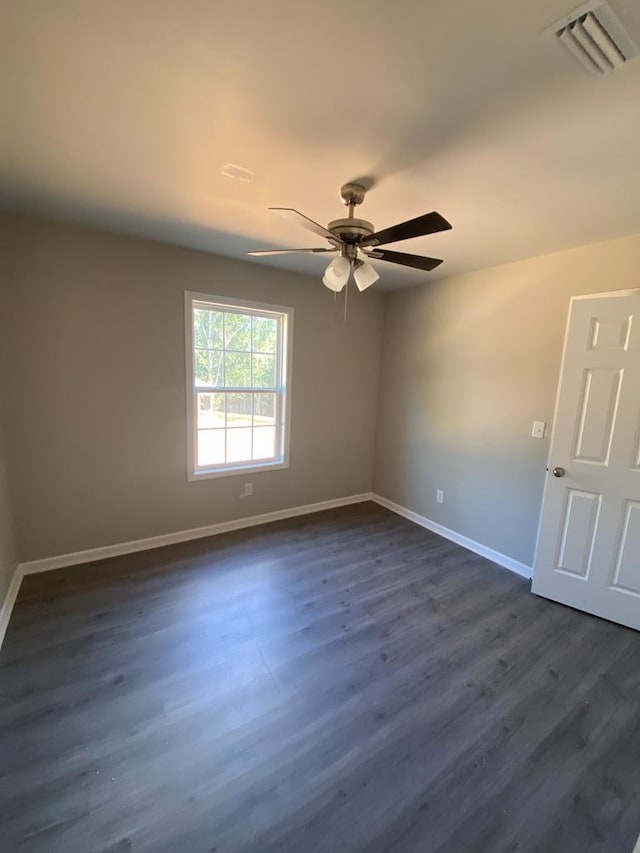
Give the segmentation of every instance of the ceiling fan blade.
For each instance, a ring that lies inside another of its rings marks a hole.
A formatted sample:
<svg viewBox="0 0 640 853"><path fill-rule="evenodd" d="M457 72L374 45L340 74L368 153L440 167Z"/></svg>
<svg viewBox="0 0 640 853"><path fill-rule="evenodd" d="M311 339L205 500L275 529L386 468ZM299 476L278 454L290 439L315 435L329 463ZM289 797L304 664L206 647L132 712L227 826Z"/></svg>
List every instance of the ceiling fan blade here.
<svg viewBox="0 0 640 853"><path fill-rule="evenodd" d="M392 251L379 249L374 249L366 253L369 258L375 260L381 260L398 264L426 271L430 271L442 263L442 259L437 259Z"/></svg>
<svg viewBox="0 0 640 853"><path fill-rule="evenodd" d="M311 248L289 249L259 250L247 252L247 254L253 256L266 256L291 253L332 253L338 251L337 247L333 248Z"/></svg>
<svg viewBox="0 0 640 853"><path fill-rule="evenodd" d="M269 208L269 210L298 225L314 233L327 239L336 244L343 242L327 229L294 209L286 208Z"/></svg>
<svg viewBox="0 0 640 853"><path fill-rule="evenodd" d="M438 213L434 211L432 212L408 221L388 228L373 234L358 245L365 246L374 246L386 244L451 229L452 225Z"/></svg>

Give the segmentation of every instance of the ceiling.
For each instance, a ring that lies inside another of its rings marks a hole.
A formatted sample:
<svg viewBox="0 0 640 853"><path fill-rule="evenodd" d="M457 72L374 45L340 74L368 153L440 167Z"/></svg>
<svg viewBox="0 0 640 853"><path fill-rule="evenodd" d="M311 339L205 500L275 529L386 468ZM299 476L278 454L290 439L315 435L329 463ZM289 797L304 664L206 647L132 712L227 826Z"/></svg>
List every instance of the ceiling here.
<svg viewBox="0 0 640 853"><path fill-rule="evenodd" d="M324 245L321 240L267 212L267 206L294 207L322 223L345 215L337 193L342 182L365 176L373 186L358 214L382 228L436 209L454 225L453 231L405 242L396 248L446 259L433 274L377 262L383 287L397 287L640 231L640 58L609 75L592 79L541 30L575 7L575 0L504 0L429 2L425 0L326 0L321 4L295 0L2 0L5 124L0 179L3 206L85 222L237 257L254 248ZM320 255L250 261L320 274L327 262ZM635 0L610 0L630 35L640 43L640 4ZM250 183L224 177L220 170L231 162L255 173Z"/></svg>

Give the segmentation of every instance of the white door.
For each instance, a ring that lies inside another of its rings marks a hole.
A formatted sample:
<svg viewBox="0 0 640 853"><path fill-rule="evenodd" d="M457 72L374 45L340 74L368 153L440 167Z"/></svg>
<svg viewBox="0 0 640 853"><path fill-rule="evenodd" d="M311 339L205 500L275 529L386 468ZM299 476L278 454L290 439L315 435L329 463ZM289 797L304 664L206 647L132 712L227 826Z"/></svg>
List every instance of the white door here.
<svg viewBox="0 0 640 853"><path fill-rule="evenodd" d="M640 290L573 299L567 332L532 587L534 593L640 630Z"/></svg>

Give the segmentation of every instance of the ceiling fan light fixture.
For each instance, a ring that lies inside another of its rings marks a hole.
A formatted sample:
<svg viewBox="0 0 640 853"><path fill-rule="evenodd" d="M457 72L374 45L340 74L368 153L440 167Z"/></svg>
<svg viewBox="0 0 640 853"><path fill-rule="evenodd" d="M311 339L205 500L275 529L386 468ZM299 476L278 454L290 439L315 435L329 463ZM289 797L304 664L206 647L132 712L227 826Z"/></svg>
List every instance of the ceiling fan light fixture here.
<svg viewBox="0 0 640 853"><path fill-rule="evenodd" d="M372 285L379 279L379 275L373 266L368 261L358 260L354 266L354 279L357 287L360 293Z"/></svg>
<svg viewBox="0 0 640 853"><path fill-rule="evenodd" d="M347 283L351 269L351 264L347 258L340 256L332 261L328 266L325 272L322 280L326 287L335 292L340 292Z"/></svg>

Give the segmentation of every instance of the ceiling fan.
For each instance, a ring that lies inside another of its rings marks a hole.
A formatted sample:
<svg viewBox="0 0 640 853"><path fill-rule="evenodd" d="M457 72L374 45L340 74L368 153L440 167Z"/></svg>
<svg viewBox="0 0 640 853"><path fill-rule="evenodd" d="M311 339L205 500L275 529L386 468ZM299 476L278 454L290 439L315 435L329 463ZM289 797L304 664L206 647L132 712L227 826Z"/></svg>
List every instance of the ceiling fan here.
<svg viewBox="0 0 640 853"><path fill-rule="evenodd" d="M348 217L329 222L326 228L294 209L288 208L268 208L273 212L328 240L331 245L325 248L280 249L247 252L253 256L265 256L290 253L340 253L326 268L322 281L327 287L335 292L341 291L347 285L352 269L356 285L361 292L372 285L380 277L368 259L381 260L422 270L429 271L441 264L442 260L377 248L382 245L452 229L451 224L435 211L377 232L371 222L354 217L354 209L365 199L366 189L361 183L349 182L342 186L340 192L343 203L348 206Z"/></svg>

